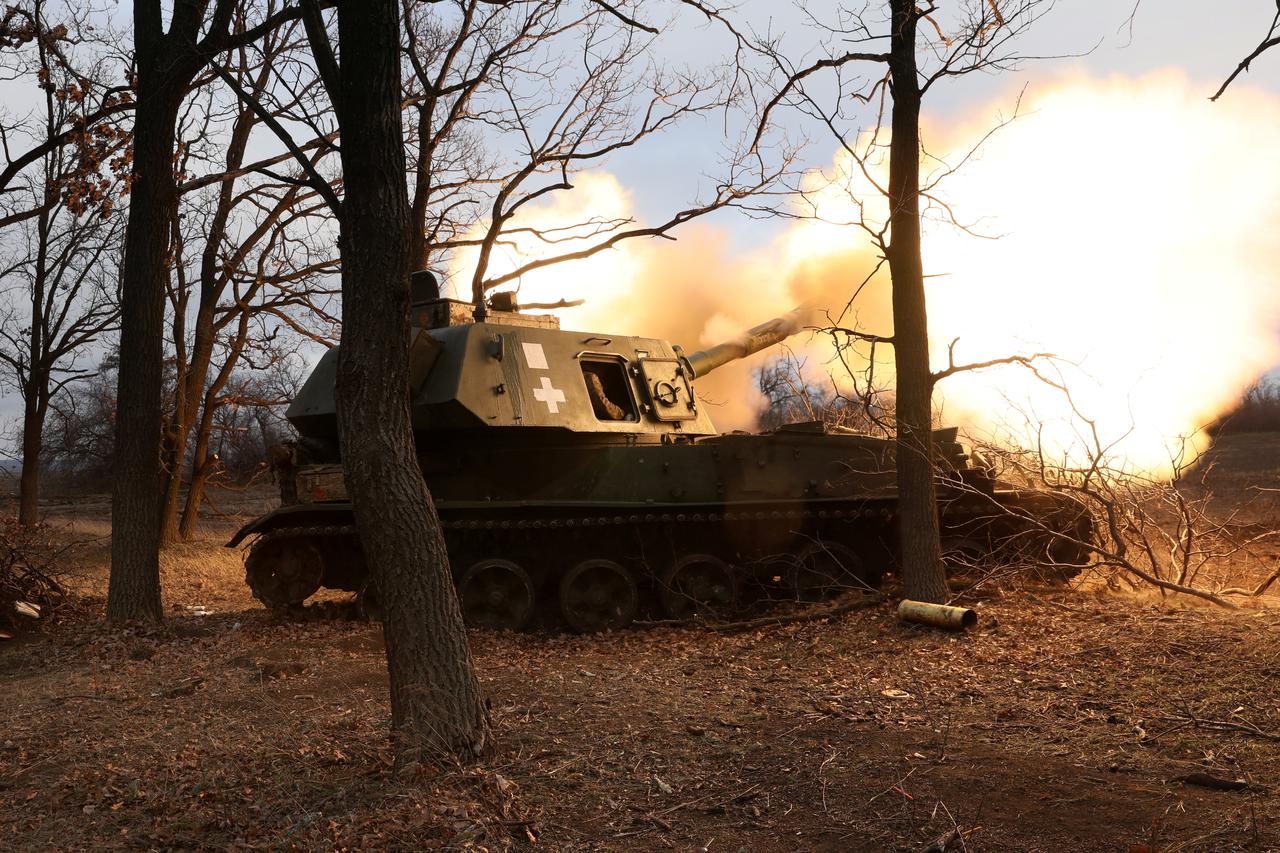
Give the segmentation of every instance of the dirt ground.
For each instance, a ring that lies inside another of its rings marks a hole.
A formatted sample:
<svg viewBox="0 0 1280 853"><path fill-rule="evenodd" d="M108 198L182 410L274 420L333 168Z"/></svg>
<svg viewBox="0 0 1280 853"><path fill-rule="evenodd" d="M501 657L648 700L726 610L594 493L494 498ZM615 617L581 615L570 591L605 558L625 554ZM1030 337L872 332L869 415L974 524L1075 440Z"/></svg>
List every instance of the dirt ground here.
<svg viewBox="0 0 1280 853"><path fill-rule="evenodd" d="M950 833L950 850L1091 851L1280 850L1280 694L1280 609L1268 598L1235 612L1086 585L1078 589L1020 588L975 599L980 627L962 636L905 626L885 603L831 619L724 634L693 628L650 628L601 637L471 633L477 665L495 722L498 750L484 765L396 777L390 772L385 673L379 629L347 618L336 601L309 609L311 619L288 621L260 609L243 588L239 554L216 547L230 521L210 522L205 540L168 551L163 576L170 619L163 631L121 633L100 627L106 524L82 498L52 510L83 539L75 586L85 598L42 634L0 644L0 849L466 849L790 851L923 850ZM1222 448L1240 489L1280 484L1280 436Z"/></svg>

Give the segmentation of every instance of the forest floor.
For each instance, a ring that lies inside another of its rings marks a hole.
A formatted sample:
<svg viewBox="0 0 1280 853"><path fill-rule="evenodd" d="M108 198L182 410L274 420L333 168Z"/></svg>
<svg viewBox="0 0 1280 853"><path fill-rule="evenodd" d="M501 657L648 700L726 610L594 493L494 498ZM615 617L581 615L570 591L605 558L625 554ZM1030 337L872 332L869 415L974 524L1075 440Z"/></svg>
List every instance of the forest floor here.
<svg viewBox="0 0 1280 853"><path fill-rule="evenodd" d="M169 621L163 630L122 632L101 627L106 528L92 498L49 509L80 536L76 602L42 632L0 644L0 849L466 849L790 851L923 850L950 833L950 850L1163 851L1280 850L1280 602L1268 597L1231 612L1187 600L1118 592L1088 581L1073 589L1028 586L984 593L971 602L980 615L979 627L959 636L901 624L888 602L833 618L731 633L665 626L601 636L470 634L476 663L494 721L498 749L483 765L396 776L390 768L387 691L380 630L351 618L337 600L307 608L306 618L285 619L262 610L244 589L240 554L217 545L229 522L211 524L203 540L167 551L163 578ZM1280 435L1223 442L1221 476L1252 485L1280 485Z"/></svg>

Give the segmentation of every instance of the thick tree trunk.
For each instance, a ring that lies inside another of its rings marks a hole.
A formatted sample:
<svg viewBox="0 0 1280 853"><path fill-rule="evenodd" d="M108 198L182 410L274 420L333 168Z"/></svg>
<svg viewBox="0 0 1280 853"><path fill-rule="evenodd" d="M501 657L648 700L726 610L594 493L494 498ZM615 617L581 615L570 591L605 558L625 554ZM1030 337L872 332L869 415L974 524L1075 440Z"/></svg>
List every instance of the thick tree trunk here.
<svg viewBox="0 0 1280 853"><path fill-rule="evenodd" d="M26 526L34 526L39 520L38 504L42 441L43 418L39 389L29 388L25 395L22 440L22 467L19 483L19 509L18 516L19 524Z"/></svg>
<svg viewBox="0 0 1280 853"><path fill-rule="evenodd" d="M929 602L944 602L948 594L941 560L939 528L932 457L932 381L929 362L927 315L922 264L919 208L920 116L921 95L917 73L916 52L917 9L913 0L892 0L891 81L893 99L889 191L891 245L888 254L891 275L896 375L897 472L899 495L899 527L903 591L906 597Z"/></svg>
<svg viewBox="0 0 1280 853"><path fill-rule="evenodd" d="M50 371L47 359L50 342L44 333L49 323L48 311L50 306L46 304L50 216L46 209L36 218L37 250L30 299L31 312L28 333L27 374L23 380L24 411L22 433L22 469L19 485L19 524L30 527L38 522L38 501L43 424L49 395ZM46 161L45 194L49 194L54 183ZM52 137L52 128L46 132Z"/></svg>
<svg viewBox="0 0 1280 853"><path fill-rule="evenodd" d="M157 58L140 56L138 92L133 145L133 168L122 285L120 352L112 507L112 560L106 613L111 622L143 621L156 623L162 619L159 577L159 559L162 482L160 461L162 421L162 380L166 259L171 224L176 214L177 196L173 173L173 142L182 87L160 81L163 70Z"/></svg>
<svg viewBox="0 0 1280 853"><path fill-rule="evenodd" d="M395 0L373 0L358 6L339 5L339 54L342 60L338 116L344 131L341 152L345 192L341 216L343 331L337 371L337 394L340 446L361 539L381 597L397 755L402 762L479 757L490 745L490 724L475 674L437 514L418 468L410 422L408 388L408 287L410 226L400 106L398 7Z"/></svg>

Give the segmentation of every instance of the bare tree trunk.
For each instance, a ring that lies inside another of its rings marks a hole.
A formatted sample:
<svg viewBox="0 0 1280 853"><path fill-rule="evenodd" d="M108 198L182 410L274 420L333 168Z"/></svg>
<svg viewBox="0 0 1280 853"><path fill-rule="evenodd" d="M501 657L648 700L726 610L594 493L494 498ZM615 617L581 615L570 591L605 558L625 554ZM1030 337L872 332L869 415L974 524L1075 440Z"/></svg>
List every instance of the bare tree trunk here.
<svg viewBox="0 0 1280 853"><path fill-rule="evenodd" d="M165 460L162 466L164 481L164 489L161 501L160 542L163 548L182 540L177 524L177 513L183 479L183 461L185 454L185 438L180 441L180 446L172 446L166 440L163 455Z"/></svg>
<svg viewBox="0 0 1280 853"><path fill-rule="evenodd" d="M194 340L185 374L180 378L176 404L172 415L165 451L168 475L162 509L161 540L164 546L188 539L178 521L178 510L190 435L200 411L200 404L212 359L215 333L214 328L214 311L217 295L208 279L202 277L200 303L194 325ZM221 238L221 233L216 222L209 239ZM188 502L191 489L197 487L192 476L188 482Z"/></svg>
<svg viewBox="0 0 1280 853"><path fill-rule="evenodd" d="M108 182L101 185L102 195L95 200L73 188L96 179L99 167L120 150L118 143L77 153L71 139L91 133L90 119L66 97L68 84L86 96L104 82L85 75L74 68L77 46L90 39L91 28L79 15L71 15L65 24L51 26L45 16L45 2L36 2L19 15L28 21L39 60L36 75L44 92L44 115L8 125L4 134L6 155L9 139L27 136L40 142L17 161L10 157L4 184L38 164L22 194L35 206L28 210L14 210L4 218L11 226L34 218L34 229L6 233L6 248L15 240L27 244L3 283L6 296L26 292L29 308L26 312L0 311L0 368L19 389L24 403L21 435L22 471L19 483L18 518L22 525L37 524L42 467L43 433L57 374L74 374L74 357L115 324L115 309L97 274L116 243L114 223L107 225L115 187Z"/></svg>
<svg viewBox="0 0 1280 853"><path fill-rule="evenodd" d="M361 539L382 599L394 731L400 763L456 757L471 760L488 750L490 738L489 717L479 690L437 514L418 467L410 424L407 339L410 216L402 135L399 18L396 0L371 0L359 6L338 6L340 81L333 95L343 133L341 153L345 192L341 213L343 330L337 370L337 397L340 446ZM318 53L329 49L311 32Z"/></svg>
<svg viewBox="0 0 1280 853"><path fill-rule="evenodd" d="M411 272L425 269L428 260L426 230L426 218L429 200L431 195L431 185L429 169L431 165L431 148L429 142L431 130L430 118L431 110L422 106L418 106L418 137L417 164L410 216L409 259L409 268Z"/></svg>
<svg viewBox="0 0 1280 853"><path fill-rule="evenodd" d="M195 535L204 493L211 472L211 467L207 459L207 453L202 454L197 446L196 455L192 461L189 485L179 524L179 536L182 541L190 541Z"/></svg>
<svg viewBox="0 0 1280 853"><path fill-rule="evenodd" d="M249 335L249 315L241 312L237 334L227 342L228 353L221 367L204 390L195 428L195 438L192 453L190 481L179 527L179 534L183 540L190 540L195 532L207 482L214 472L214 464L209 457L209 448L211 441L215 415L220 404L219 398L230 380L234 367L239 361Z"/></svg>
<svg viewBox="0 0 1280 853"><path fill-rule="evenodd" d="M112 559L107 608L109 621L162 621L159 577L162 477L160 462L162 422L162 380L166 259L171 224L177 212L177 196L173 173L173 142L183 86L163 83L159 47L147 49L145 39L138 39L138 87L133 145L133 167L122 285L120 353L112 508Z"/></svg>
<svg viewBox="0 0 1280 853"><path fill-rule="evenodd" d="M164 481L164 490L161 500L161 546L176 542L176 531L173 526L182 479L182 468L187 430L181 420L186 409L185 394L190 372L186 349L186 318L190 295L185 287L182 275L176 277L170 335L173 351L173 401L164 423L161 438L161 470ZM171 269L176 270L183 262L183 236L181 227L175 222L172 232L174 237L169 250L172 261Z"/></svg>
<svg viewBox="0 0 1280 853"><path fill-rule="evenodd" d="M174 329L173 341L178 353L174 382L174 401L163 427L161 442L161 474L164 486L160 502L160 541L162 547L176 543L180 539L176 522L177 510L180 500L187 441L190 430L190 422L187 416L186 394L192 367L186 360L182 351L185 335L179 328ZM181 315L186 309L186 299L180 299L174 312ZM186 325L176 316L174 320L175 327Z"/></svg>
<svg viewBox="0 0 1280 853"><path fill-rule="evenodd" d="M225 383L221 374L211 388L206 392L200 412L200 419L197 425L191 464L190 482L179 526L179 534L183 540L189 540L194 536L205 488L213 467L207 455L211 438L214 411L217 405L217 397Z"/></svg>
<svg viewBox="0 0 1280 853"><path fill-rule="evenodd" d="M233 0L171 0L134 0L133 17L136 85L132 169L121 293L121 325L112 516L112 558L107 607L110 622L162 620L159 578L162 480L161 459L163 420L163 340L168 251L176 217L178 199L173 157L178 112L187 89L209 56L252 41L299 12L297 6L283 6L256 26L231 35L229 29L236 6ZM169 32L164 31L165 7L169 9Z"/></svg>
<svg viewBox="0 0 1280 853"><path fill-rule="evenodd" d="M892 0L891 83L893 100L889 192L891 242L888 257L891 274L895 362L897 377L896 413L901 573L905 597L939 603L948 598L942 561L932 458L931 405L932 382L929 361L927 316L922 263L919 207L920 115L921 92L917 74L916 45L917 12L914 0Z"/></svg>
<svg viewBox="0 0 1280 853"><path fill-rule="evenodd" d="M178 522L178 506L190 434L199 416L212 361L216 334L215 324L218 301L223 292L222 267L226 260L222 254L229 220L235 204L235 178L225 178L221 184L216 208L207 232L201 258L198 305L193 327L193 343L184 375L179 378L168 444L169 477L162 512L162 543L166 545L189 539L194 526L194 518L188 523L188 513L184 507L182 523ZM234 123L224 160L227 173L232 173L242 165L248 141L255 123L253 111L243 107ZM193 460L186 505L191 503L191 490L204 488L204 479L196 482ZM186 342L175 336L175 347L184 347ZM198 507L201 498L197 495L195 502ZM265 74L259 84L265 84Z"/></svg>
<svg viewBox="0 0 1280 853"><path fill-rule="evenodd" d="M38 504L42 442L43 416L40 391L35 387L37 380L33 379L25 395L22 438L22 468L19 483L19 506L18 519L20 525L33 526L39 521ZM43 382L47 388L48 379Z"/></svg>
<svg viewBox="0 0 1280 853"><path fill-rule="evenodd" d="M19 486L19 524L27 526L35 525L38 520L39 469L44 415L50 379L49 370L44 360L49 343L44 334L48 319L46 301L50 216L47 210L38 215L36 226L37 246L32 285L27 370L23 388L24 410L22 434L23 457ZM47 196L52 183L49 166L46 160L44 190ZM47 127L46 134L52 136L53 130Z"/></svg>

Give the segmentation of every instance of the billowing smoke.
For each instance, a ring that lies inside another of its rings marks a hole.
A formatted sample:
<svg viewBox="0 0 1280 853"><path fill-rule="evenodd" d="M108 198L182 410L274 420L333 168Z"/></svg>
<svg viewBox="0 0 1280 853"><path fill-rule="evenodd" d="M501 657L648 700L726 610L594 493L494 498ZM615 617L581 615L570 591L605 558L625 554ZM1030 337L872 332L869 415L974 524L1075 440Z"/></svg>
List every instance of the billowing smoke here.
<svg viewBox="0 0 1280 853"><path fill-rule="evenodd" d="M1274 239L1280 225L1280 98L1244 89L1215 104L1181 73L1165 72L1137 79L1071 80L1032 100L1030 114L990 140L981 159L957 174L947 192L973 211L996 214L986 229L1007 235L996 241L976 240L939 228L928 240L926 266L940 276L930 288L934 341L942 345L959 336L963 361L979 361L1021 351L1053 351L1069 363L1061 368L1079 412L1097 421L1104 442L1118 442L1115 453L1140 469L1164 470L1179 436L1192 435L1238 400L1244 387L1280 360L1280 260ZM1015 367L950 380L941 388L952 417L1028 441L1039 423L1051 448L1078 457L1080 423L1062 394Z"/></svg>
<svg viewBox="0 0 1280 853"><path fill-rule="evenodd" d="M828 262L812 275L802 276L769 247L744 255L733 250L725 230L695 222L677 232L677 241L627 242L583 261L546 267L521 277L518 300L529 303L585 298L583 306L559 310L563 328L664 338L682 345L689 352L738 337L745 330L814 298L820 306L848 288L841 265ZM630 217L633 209L629 194L612 175L596 173L575 178L575 190L554 204L528 208L519 225L532 229L561 227L565 223ZM775 351L723 366L697 382L700 396L713 407L712 415L720 429L752 428L763 402L752 375ZM492 255L490 269L503 272L532 257L577 249L572 241L547 247L526 236ZM465 287L474 264L474 253L459 253L451 269L453 279ZM873 254L866 248L855 268L874 263ZM803 348L807 336L793 338L792 346Z"/></svg>
<svg viewBox="0 0 1280 853"><path fill-rule="evenodd" d="M958 215L987 240L936 221L926 223L926 262L935 368L947 365L947 345L956 339L956 361L971 362L1042 351L1060 356L1043 371L1068 380L1077 412L1096 420L1102 435L1129 464L1151 470L1165 469L1176 437L1192 434L1238 399L1243 387L1280 360L1280 260L1274 239L1280 226L1280 98L1241 87L1216 104L1180 73L1164 72L1136 79L1079 77L1062 81L1023 101L1023 115L989 140L940 190ZM838 315L877 260L861 229L836 223L853 218L848 165L838 157L832 169L810 178L824 222L797 221L770 243L747 253L732 251L725 231L706 224L679 231L679 243L628 244L585 262L540 270L521 281L522 301L587 297L587 305L562 312L565 327L666 337L691 349L733 337L744 329L808 301ZM952 377L939 388L945 420L997 438L1026 442L1037 432L1053 453L1078 453L1081 423L1062 393L1017 366ZM609 175L594 175L557 205L536 209L523 224L542 225L631 215L627 192ZM719 405L715 415L721 428L751 427L761 402L752 375L763 356L718 370L698 386ZM966 125L925 128L930 149L954 164L990 129L999 105L976 110ZM887 276L882 273L854 301L843 322L879 334L891 334ZM821 337L794 342L812 373L826 371L842 386L849 382L826 340ZM525 255L546 250L521 244Z"/></svg>

